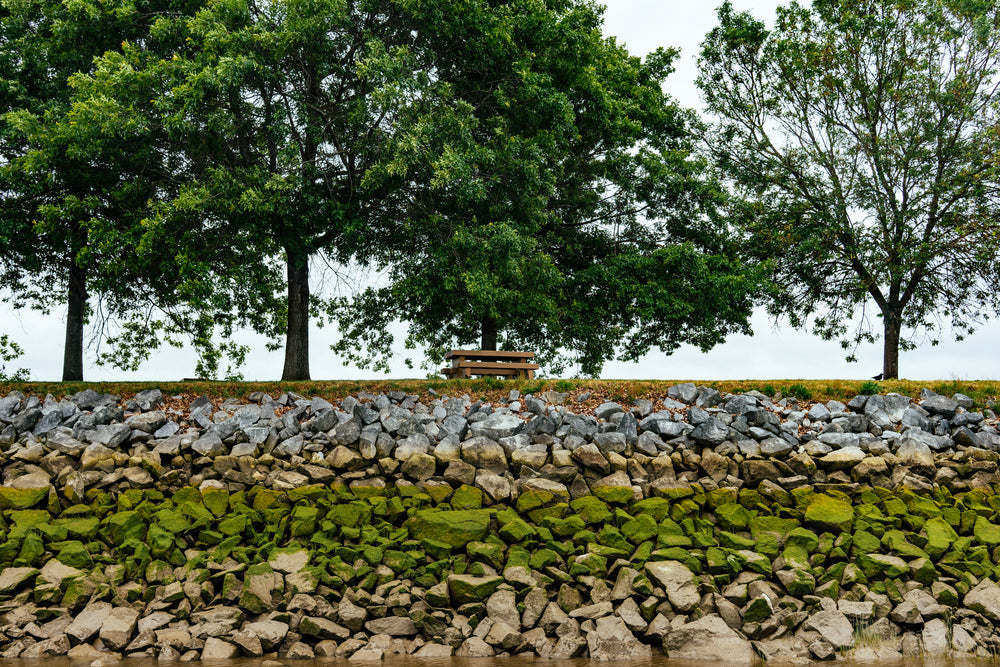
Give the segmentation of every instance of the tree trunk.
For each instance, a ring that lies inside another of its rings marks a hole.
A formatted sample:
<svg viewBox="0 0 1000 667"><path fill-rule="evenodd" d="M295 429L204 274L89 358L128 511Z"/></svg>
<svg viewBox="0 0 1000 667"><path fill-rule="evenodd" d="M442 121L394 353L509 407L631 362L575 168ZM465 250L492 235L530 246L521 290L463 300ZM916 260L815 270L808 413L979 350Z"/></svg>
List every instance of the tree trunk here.
<svg viewBox="0 0 1000 667"><path fill-rule="evenodd" d="M284 364L282 381L291 381L310 380L309 363L309 308L308 253L286 249L287 261L287 327Z"/></svg>
<svg viewBox="0 0 1000 667"><path fill-rule="evenodd" d="M67 299L68 310L66 324L62 381L83 381L83 343L86 305L88 296L86 290L86 269L79 266L74 261L70 263Z"/></svg>
<svg viewBox="0 0 1000 667"><path fill-rule="evenodd" d="M883 374L885 380L898 379L899 367L899 351L901 324L901 317L898 312L883 312L884 326Z"/></svg>
<svg viewBox="0 0 1000 667"><path fill-rule="evenodd" d="M496 351L497 347L497 324L495 319L488 316L483 316L481 324L482 333L481 340L481 350L485 350Z"/></svg>

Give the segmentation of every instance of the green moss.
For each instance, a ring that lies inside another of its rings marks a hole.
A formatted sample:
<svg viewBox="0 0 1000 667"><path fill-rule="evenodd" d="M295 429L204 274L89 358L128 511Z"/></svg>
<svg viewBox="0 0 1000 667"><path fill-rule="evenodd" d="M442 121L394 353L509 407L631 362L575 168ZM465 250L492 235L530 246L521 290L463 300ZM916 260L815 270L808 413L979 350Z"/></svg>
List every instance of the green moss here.
<svg viewBox="0 0 1000 667"><path fill-rule="evenodd" d="M571 515L563 520L555 517L546 517L542 523L544 527L551 531L554 536L563 538L572 536L576 532L584 529L586 525L582 518L577 515Z"/></svg>
<svg viewBox="0 0 1000 667"><path fill-rule="evenodd" d="M472 510L481 508L483 501L483 491L475 487L463 484L452 494L451 503L454 510Z"/></svg>
<svg viewBox="0 0 1000 667"><path fill-rule="evenodd" d="M587 495L570 501L570 507L574 513L578 515L586 524L602 524L612 519L613 515L605 502L595 496Z"/></svg>
<svg viewBox="0 0 1000 667"><path fill-rule="evenodd" d="M857 530L854 534L853 545L855 552L863 554L878 552L881 548L881 541L876 537L870 533L864 530Z"/></svg>
<svg viewBox="0 0 1000 667"><path fill-rule="evenodd" d="M924 549L931 558L937 560L947 552L958 537L957 533L949 522L945 518L939 517L928 519L924 526L927 539Z"/></svg>
<svg viewBox="0 0 1000 667"><path fill-rule="evenodd" d="M757 545L752 539L733 533L726 531L719 531L718 538L720 545L725 548L741 550L751 550Z"/></svg>
<svg viewBox="0 0 1000 667"><path fill-rule="evenodd" d="M25 509L33 507L39 504L48 497L48 488L30 489L17 489L6 487L0 487L0 510L9 509Z"/></svg>
<svg viewBox="0 0 1000 667"><path fill-rule="evenodd" d="M485 601L505 581L501 576L488 576L460 575L456 574L448 576L448 587L451 600L458 604L462 604Z"/></svg>
<svg viewBox="0 0 1000 667"><path fill-rule="evenodd" d="M854 517L854 511L850 503L824 494L817 494L812 500L805 512L805 522L822 530L827 530L837 532L850 532Z"/></svg>
<svg viewBox="0 0 1000 667"><path fill-rule="evenodd" d="M975 522L973 530L973 535L976 541L982 544L990 546L995 546L1000 545L1000 526L990 523L984 516L978 516Z"/></svg>
<svg viewBox="0 0 1000 667"><path fill-rule="evenodd" d="M720 506L715 510L715 514L719 527L724 530L732 532L741 532L749 529L750 523L752 516L748 510L739 504L729 503Z"/></svg>
<svg viewBox="0 0 1000 667"><path fill-rule="evenodd" d="M527 523L518 517L502 525L499 531L499 535L509 544L520 544L531 538L535 537L538 533Z"/></svg>
<svg viewBox="0 0 1000 667"><path fill-rule="evenodd" d="M546 548L542 548L531 554L529 563L531 568L536 570L540 570L559 561L559 556L555 551Z"/></svg>
<svg viewBox="0 0 1000 667"><path fill-rule="evenodd" d="M652 538L657 535L658 529L657 523L650 514L642 513L627 522L621 527L622 533L626 539L634 544L638 544Z"/></svg>
<svg viewBox="0 0 1000 667"><path fill-rule="evenodd" d="M660 522L669 516L670 508L670 502L664 498L647 498L634 503L631 507L632 512L637 515L648 515L656 522Z"/></svg>
<svg viewBox="0 0 1000 667"><path fill-rule="evenodd" d="M482 540L486 535L490 525L491 510L456 510L450 511L422 510L406 521L405 525L411 537L418 540L429 540L455 547L464 547L468 542Z"/></svg>
<svg viewBox="0 0 1000 667"><path fill-rule="evenodd" d="M609 503L621 505L626 505L634 498L634 490L630 487L606 486L595 486L590 489L593 494L602 500Z"/></svg>

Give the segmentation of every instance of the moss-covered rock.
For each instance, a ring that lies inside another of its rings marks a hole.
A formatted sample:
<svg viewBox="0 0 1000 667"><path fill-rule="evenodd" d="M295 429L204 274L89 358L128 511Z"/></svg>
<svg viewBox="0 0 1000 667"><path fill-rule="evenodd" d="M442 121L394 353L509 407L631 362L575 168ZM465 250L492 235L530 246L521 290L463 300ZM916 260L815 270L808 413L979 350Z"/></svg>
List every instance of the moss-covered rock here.
<svg viewBox="0 0 1000 667"><path fill-rule="evenodd" d="M896 556L872 553L861 555L858 559L858 563L866 577L870 580L881 580L889 578L896 578L905 574L909 571L907 562Z"/></svg>
<svg viewBox="0 0 1000 667"><path fill-rule="evenodd" d="M715 516L721 529L732 532L738 532L748 530L752 516L748 510L739 504L733 503L728 503L719 506L715 511Z"/></svg>
<svg viewBox="0 0 1000 667"><path fill-rule="evenodd" d="M670 508L670 502L664 498L653 497L644 499L633 503L630 510L636 515L649 515L654 521L659 522L663 520L669 516Z"/></svg>
<svg viewBox="0 0 1000 667"><path fill-rule="evenodd" d="M634 498L634 492L632 487L600 485L596 485L591 488L591 492L600 499L609 503L621 505L626 505Z"/></svg>
<svg viewBox="0 0 1000 667"><path fill-rule="evenodd" d="M417 540L431 540L448 545L454 548L464 546L470 542L482 540L489 530L491 510L455 510L449 511L421 510L408 520L405 525L411 537Z"/></svg>
<svg viewBox="0 0 1000 667"><path fill-rule="evenodd" d="M622 533L626 539L634 544L638 544L652 538L657 535L658 529L658 525L651 514L642 513L625 523L621 528Z"/></svg>
<svg viewBox="0 0 1000 667"><path fill-rule="evenodd" d="M976 541L980 543L991 547L1000 545L1000 526L991 523L984 517L980 515L976 519L973 531L973 535Z"/></svg>
<svg viewBox="0 0 1000 667"><path fill-rule="evenodd" d="M146 526L140 514L135 511L123 511L112 515L107 521L107 533L112 545L121 546L127 541L134 540L141 542L145 538Z"/></svg>
<svg viewBox="0 0 1000 667"><path fill-rule="evenodd" d="M527 540L536 536L538 532L525 521L519 518L515 518L503 525L497 533L509 544L520 544Z"/></svg>
<svg viewBox="0 0 1000 667"><path fill-rule="evenodd" d="M0 487L0 510L11 509L24 509L34 507L42 503L48 497L48 488L40 488L18 489L6 487Z"/></svg>
<svg viewBox="0 0 1000 667"><path fill-rule="evenodd" d="M88 569L93 567L93 560L90 553L82 542L74 540L62 543L62 547L57 554L56 557L60 562L70 567L80 569Z"/></svg>
<svg viewBox="0 0 1000 667"><path fill-rule="evenodd" d="M602 524L612 519L614 515L608 507L607 504L597 497L591 495L587 495L570 501L570 509L576 514L587 524Z"/></svg>
<svg viewBox="0 0 1000 667"><path fill-rule="evenodd" d="M484 494L482 490L476 487L463 484L453 492L450 503L454 510L474 510L482 508Z"/></svg>
<svg viewBox="0 0 1000 667"><path fill-rule="evenodd" d="M485 601L504 581L503 576L479 576L460 574L453 574L448 576L447 580L450 599L457 604Z"/></svg>
<svg viewBox="0 0 1000 667"><path fill-rule="evenodd" d="M957 533L949 522L943 518L939 517L929 519L925 524L924 529L927 539L924 549L931 558L937 560L947 552L958 537Z"/></svg>
<svg viewBox="0 0 1000 667"><path fill-rule="evenodd" d="M579 531L585 529L586 525L582 518L575 514L562 519L555 517L547 517L542 521L542 526L551 531L554 536L561 538L571 537Z"/></svg>
<svg viewBox="0 0 1000 667"><path fill-rule="evenodd" d="M267 563L257 563L248 568L244 577L244 584L238 602L239 607L250 614L262 614L274 608L275 595L280 592L279 584L280 578Z"/></svg>
<svg viewBox="0 0 1000 667"><path fill-rule="evenodd" d="M854 511L850 503L824 494L816 494L807 508L804 517L806 523L825 531L844 532L850 532L854 518Z"/></svg>

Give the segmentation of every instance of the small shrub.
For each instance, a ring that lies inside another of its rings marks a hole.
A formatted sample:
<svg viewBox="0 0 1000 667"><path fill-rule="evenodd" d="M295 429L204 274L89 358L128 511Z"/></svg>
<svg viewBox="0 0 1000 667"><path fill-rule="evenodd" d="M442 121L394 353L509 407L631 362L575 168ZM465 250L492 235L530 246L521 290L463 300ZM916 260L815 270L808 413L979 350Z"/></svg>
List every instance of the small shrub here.
<svg viewBox="0 0 1000 667"><path fill-rule="evenodd" d="M795 383L788 387L787 394L801 400L810 400L813 396L812 392L804 385L800 383Z"/></svg>
<svg viewBox="0 0 1000 667"><path fill-rule="evenodd" d="M23 367L8 374L6 367L6 362L13 361L23 354L22 348L15 342L11 340L5 334L0 336L0 361L5 362L0 364L0 382L23 382L29 380L29 371Z"/></svg>
<svg viewBox="0 0 1000 667"><path fill-rule="evenodd" d="M544 380L538 381L524 385L521 391L521 393L525 395L530 394L536 394L544 390L546 382Z"/></svg>
<svg viewBox="0 0 1000 667"><path fill-rule="evenodd" d="M762 389L762 393L768 396L773 396L778 392L772 384L765 384Z"/></svg>
<svg viewBox="0 0 1000 667"><path fill-rule="evenodd" d="M558 381L555 386L555 390L559 392L569 392L576 388L576 383L572 382L573 381L563 379Z"/></svg>
<svg viewBox="0 0 1000 667"><path fill-rule="evenodd" d="M859 394L864 395L876 395L882 393L883 390L881 385L877 382L869 379L862 384L859 390Z"/></svg>
<svg viewBox="0 0 1000 667"><path fill-rule="evenodd" d="M484 376L479 381L484 390L503 389L504 385L504 381L495 377L489 376Z"/></svg>

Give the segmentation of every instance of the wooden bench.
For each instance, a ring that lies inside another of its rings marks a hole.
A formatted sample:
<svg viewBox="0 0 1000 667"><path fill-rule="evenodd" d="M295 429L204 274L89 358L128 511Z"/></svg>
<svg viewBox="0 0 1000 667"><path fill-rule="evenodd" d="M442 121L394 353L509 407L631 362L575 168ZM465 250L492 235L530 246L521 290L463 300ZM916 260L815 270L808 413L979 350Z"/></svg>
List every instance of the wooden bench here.
<svg viewBox="0 0 1000 667"><path fill-rule="evenodd" d="M528 361L534 357L534 352L466 350L452 350L445 355L445 359L451 359L452 366L440 370L447 378L470 378L474 375L479 376L499 376L532 379L535 371L541 367L537 364Z"/></svg>

